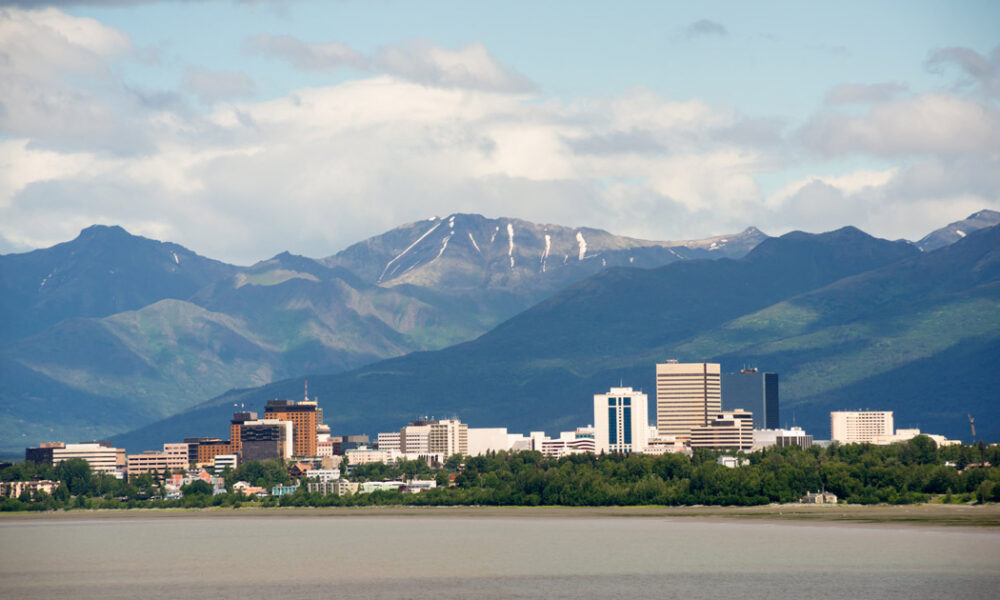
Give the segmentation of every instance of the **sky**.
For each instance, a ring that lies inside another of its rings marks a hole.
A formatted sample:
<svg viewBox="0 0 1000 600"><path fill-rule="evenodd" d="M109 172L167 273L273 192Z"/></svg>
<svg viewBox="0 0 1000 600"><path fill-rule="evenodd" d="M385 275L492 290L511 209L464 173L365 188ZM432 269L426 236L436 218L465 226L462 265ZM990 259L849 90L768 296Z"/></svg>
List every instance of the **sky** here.
<svg viewBox="0 0 1000 600"><path fill-rule="evenodd" d="M63 0L54 2L0 0L0 253L22 252L67 241L92 224L120 225L134 234L179 243L204 256L249 265L284 251L319 258L404 223L460 212L606 230L653 241L701 238L755 226L772 236L795 230L820 232L852 224L878 237L915 239L983 208L1000 209L1000 2L606 2L226 1Z"/></svg>

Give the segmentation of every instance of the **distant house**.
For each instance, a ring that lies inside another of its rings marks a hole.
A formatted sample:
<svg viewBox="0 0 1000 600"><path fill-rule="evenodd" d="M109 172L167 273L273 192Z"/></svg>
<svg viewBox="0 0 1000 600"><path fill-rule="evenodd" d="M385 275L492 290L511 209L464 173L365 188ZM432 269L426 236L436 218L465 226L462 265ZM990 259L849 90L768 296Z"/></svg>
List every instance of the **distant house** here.
<svg viewBox="0 0 1000 600"><path fill-rule="evenodd" d="M808 491L799 501L800 503L807 504L837 504L838 500L837 496L830 492L823 491L818 493L813 493Z"/></svg>
<svg viewBox="0 0 1000 600"><path fill-rule="evenodd" d="M312 464L300 462L296 462L289 467L289 476L293 478L300 478L304 476L309 476L309 471L314 469Z"/></svg>
<svg viewBox="0 0 1000 600"><path fill-rule="evenodd" d="M299 484L297 483L294 485L277 485L273 487L271 491L271 496L278 497L295 493L299 489Z"/></svg>
<svg viewBox="0 0 1000 600"><path fill-rule="evenodd" d="M729 468L735 468L749 465L749 459L725 455L718 457L717 462L720 465Z"/></svg>

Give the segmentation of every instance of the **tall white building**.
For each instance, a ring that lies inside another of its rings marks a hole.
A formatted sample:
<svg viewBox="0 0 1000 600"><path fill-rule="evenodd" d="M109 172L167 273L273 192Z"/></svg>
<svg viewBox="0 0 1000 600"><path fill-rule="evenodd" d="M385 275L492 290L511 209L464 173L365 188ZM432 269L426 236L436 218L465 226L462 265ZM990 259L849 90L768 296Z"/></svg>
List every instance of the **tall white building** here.
<svg viewBox="0 0 1000 600"><path fill-rule="evenodd" d="M831 425L831 440L844 444L855 443L873 443L881 436L892 436L894 432L893 411L835 411L830 413Z"/></svg>
<svg viewBox="0 0 1000 600"><path fill-rule="evenodd" d="M692 428L702 426L707 426L711 418L721 412L721 372L720 365L716 363L682 363L673 360L656 365L656 407L658 436L672 436L681 441L690 440Z"/></svg>
<svg viewBox="0 0 1000 600"><path fill-rule="evenodd" d="M399 448L402 453L416 455L426 455L437 454L447 457L457 454L468 455L468 425L463 423L456 419L440 420L425 419L412 422L400 429Z"/></svg>
<svg viewBox="0 0 1000 600"><path fill-rule="evenodd" d="M510 450L512 445L510 438L511 437L506 428L468 428L468 454L471 456L478 456L486 454L488 452L497 452Z"/></svg>
<svg viewBox="0 0 1000 600"><path fill-rule="evenodd" d="M594 422L595 452L616 453L645 452L649 431L648 416L648 400L647 395L630 387L610 388L608 393L594 395Z"/></svg>

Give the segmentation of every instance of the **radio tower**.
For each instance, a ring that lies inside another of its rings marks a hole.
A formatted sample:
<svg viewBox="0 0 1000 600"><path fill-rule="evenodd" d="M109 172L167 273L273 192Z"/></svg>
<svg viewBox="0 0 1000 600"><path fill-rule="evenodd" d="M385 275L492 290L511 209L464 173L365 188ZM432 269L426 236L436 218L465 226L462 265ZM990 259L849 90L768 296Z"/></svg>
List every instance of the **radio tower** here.
<svg viewBox="0 0 1000 600"><path fill-rule="evenodd" d="M308 402L309 401L308 392L308 379L304 380L304 401Z"/></svg>
<svg viewBox="0 0 1000 600"><path fill-rule="evenodd" d="M970 423L973 445L976 441L976 433L974 423L975 421L971 414L968 414L968 418Z"/></svg>

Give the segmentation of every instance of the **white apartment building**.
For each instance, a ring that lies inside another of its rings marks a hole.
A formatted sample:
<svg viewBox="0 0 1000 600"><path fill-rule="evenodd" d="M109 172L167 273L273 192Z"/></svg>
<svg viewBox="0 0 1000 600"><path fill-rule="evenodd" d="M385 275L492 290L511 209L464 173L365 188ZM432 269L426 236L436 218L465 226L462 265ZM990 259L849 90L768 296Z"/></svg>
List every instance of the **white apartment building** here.
<svg viewBox="0 0 1000 600"><path fill-rule="evenodd" d="M842 444L857 443L874 443L879 436L891 436L894 432L893 411L835 411L830 413L831 427L831 440Z"/></svg>
<svg viewBox="0 0 1000 600"><path fill-rule="evenodd" d="M93 472L120 475L127 464L125 450L112 447L108 442L91 442L89 443L67 444L53 449L52 457L53 465L57 465L66 460L73 458L80 458L88 462ZM187 466L187 451L185 448L185 462L183 466Z"/></svg>
<svg viewBox="0 0 1000 600"><path fill-rule="evenodd" d="M376 442L378 450L401 452L401 434L400 430L395 432L390 432L378 433Z"/></svg>
<svg viewBox="0 0 1000 600"><path fill-rule="evenodd" d="M480 456L492 451L493 452L507 451L511 449L511 438L506 428L470 428L467 430L468 440L468 454L471 456Z"/></svg>
<svg viewBox="0 0 1000 600"><path fill-rule="evenodd" d="M678 363L675 359L656 365L656 399L657 431L659 436L673 436L682 441L689 441L693 427L708 425L710 418L722 411L721 402L721 369L718 363Z"/></svg>
<svg viewBox="0 0 1000 600"><path fill-rule="evenodd" d="M431 419L422 419L411 423L401 428L399 436L399 452L409 455L441 455L448 457L455 454L468 455L468 425L463 423L456 419L435 420ZM386 440L387 444L392 444L392 438L387 435Z"/></svg>
<svg viewBox="0 0 1000 600"><path fill-rule="evenodd" d="M645 451L649 432L648 415L648 400L647 395L630 387L612 387L608 393L594 395L593 403L594 413L594 425L595 453L640 453Z"/></svg>

